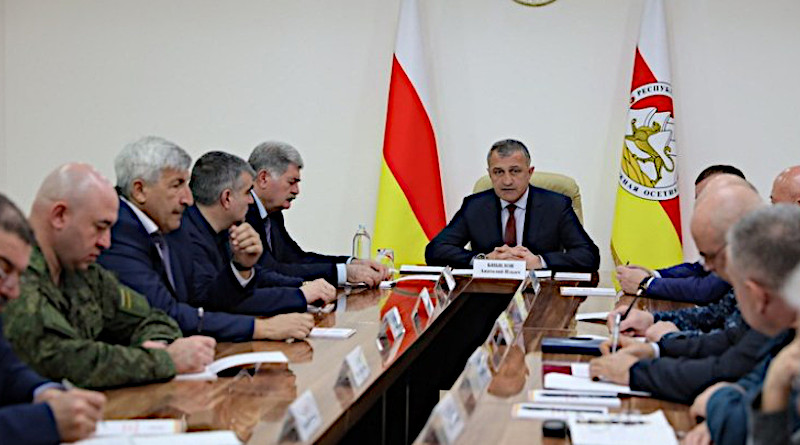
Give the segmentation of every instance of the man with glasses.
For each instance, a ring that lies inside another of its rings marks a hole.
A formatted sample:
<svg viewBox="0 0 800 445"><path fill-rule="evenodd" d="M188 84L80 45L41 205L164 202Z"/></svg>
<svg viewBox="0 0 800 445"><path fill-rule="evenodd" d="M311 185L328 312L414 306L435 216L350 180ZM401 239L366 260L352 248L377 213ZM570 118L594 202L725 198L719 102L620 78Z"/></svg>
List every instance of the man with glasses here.
<svg viewBox="0 0 800 445"><path fill-rule="evenodd" d="M0 443L53 444L84 439L94 432L97 421L101 419L106 399L101 393L77 389L65 391L64 387L43 378L19 361L2 334L2 323L0 323ZM19 283L20 274L27 268L34 240L32 231L19 209L5 196L0 193L0 313L8 301L19 298Z"/></svg>
<svg viewBox="0 0 800 445"><path fill-rule="evenodd" d="M448 265L460 268L469 268L476 257L492 259L525 261L527 269L546 269L593 272L598 269L600 257L598 249L584 229L572 208L571 200L566 196L529 185L529 181L534 170L528 150L521 142L509 139L496 142L487 154L488 172L492 182L493 189L466 197L461 208L449 223L427 246L425 255L428 265ZM471 250L464 249L467 243L471 244Z"/></svg>

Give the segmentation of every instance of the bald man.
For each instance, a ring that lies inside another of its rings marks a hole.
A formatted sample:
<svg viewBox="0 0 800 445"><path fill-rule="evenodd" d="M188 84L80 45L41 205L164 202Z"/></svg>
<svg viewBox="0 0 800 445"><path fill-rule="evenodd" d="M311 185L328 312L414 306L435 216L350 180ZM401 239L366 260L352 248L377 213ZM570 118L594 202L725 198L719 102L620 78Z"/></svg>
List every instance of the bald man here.
<svg viewBox="0 0 800 445"><path fill-rule="evenodd" d="M770 197L773 204L782 203L793 204L797 205L800 204L800 165L790 167L784 170L778 175L774 181Z"/></svg>
<svg viewBox="0 0 800 445"><path fill-rule="evenodd" d="M40 374L54 380L68 379L79 386L97 388L136 384L169 379L179 373L200 371L213 359L215 340L199 336L182 339L177 323L161 311L150 307L146 299L118 282L114 275L94 263L100 253L110 245L110 229L117 219L118 200L112 185L93 168L85 164L68 164L59 168L46 177L34 201L30 219L37 243L23 276L20 299L9 303L4 315L6 335L19 356Z"/></svg>
<svg viewBox="0 0 800 445"><path fill-rule="evenodd" d="M651 392L653 396L688 404L708 386L720 381L734 381L749 372L766 354L764 347L770 340L767 336L752 329L742 321L717 332L689 338L677 337L661 340L656 343L640 343L626 337L621 341L622 349L614 354L607 354L590 362L592 376L628 385L635 390ZM691 223L691 231L707 269L718 274L727 281L731 279L726 270L725 234L729 228L748 214L764 205L757 193L749 184L734 180L723 180L716 184L710 184L697 201ZM644 311L631 311L637 315Z"/></svg>

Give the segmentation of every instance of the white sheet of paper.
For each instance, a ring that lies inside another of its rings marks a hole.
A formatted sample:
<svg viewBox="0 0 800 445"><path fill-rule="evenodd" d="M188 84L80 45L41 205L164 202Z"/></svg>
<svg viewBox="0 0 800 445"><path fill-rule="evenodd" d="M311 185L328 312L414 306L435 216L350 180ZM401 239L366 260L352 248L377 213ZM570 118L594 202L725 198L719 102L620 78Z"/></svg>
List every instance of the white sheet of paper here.
<svg viewBox="0 0 800 445"><path fill-rule="evenodd" d="M544 390L532 390L529 394L529 399L535 402L544 403L549 403L563 405L594 406L602 406L612 408L617 408L621 406L621 399L615 394L587 393L581 393L566 391Z"/></svg>
<svg viewBox="0 0 800 445"><path fill-rule="evenodd" d="M618 292L613 288L601 288L579 287L561 287L560 290L562 296L589 296L612 297L616 297Z"/></svg>
<svg viewBox="0 0 800 445"><path fill-rule="evenodd" d="M175 377L175 380L217 380L217 373L223 370L237 366L260 363L288 363L288 359L282 352L276 351L268 351L266 352L257 352L238 354L220 359L213 362L207 366L204 372L185 374L180 374Z"/></svg>
<svg viewBox="0 0 800 445"><path fill-rule="evenodd" d="M662 411L658 410L650 414L642 415L622 413L618 414L594 415L590 414L572 417L567 420L572 443L576 445L637 445L645 443L649 445L678 445L674 430L667 420ZM623 422L643 422L640 424L627 424Z"/></svg>
<svg viewBox="0 0 800 445"><path fill-rule="evenodd" d="M582 415L591 414L600 415L608 413L608 408L603 406L586 406L564 405L549 403L526 402L514 404L512 408L512 417L516 419L566 419L573 415L579 414Z"/></svg>
<svg viewBox="0 0 800 445"><path fill-rule="evenodd" d="M591 281L592 275L591 273L569 272L556 272L553 278L554 280L573 281Z"/></svg>
<svg viewBox="0 0 800 445"><path fill-rule="evenodd" d="M552 270L543 269L541 270L535 270L534 273L536 277L541 279L546 278L548 279L552 277Z"/></svg>
<svg viewBox="0 0 800 445"><path fill-rule="evenodd" d="M400 273L406 274L407 273L412 273L435 274L441 274L445 267L437 266L431 266L409 265L404 265L406 264L400 266Z"/></svg>
<svg viewBox="0 0 800 445"><path fill-rule="evenodd" d="M609 312L589 312L585 313L576 313L576 321L584 321L595 320L606 321L608 316Z"/></svg>
<svg viewBox="0 0 800 445"><path fill-rule="evenodd" d="M544 376L544 386L546 389L561 390L569 390L589 392L598 392L624 394L646 397L651 395L645 392L633 391L627 386L604 382L595 382L586 378L577 377L560 373L549 373Z"/></svg>
<svg viewBox="0 0 800 445"><path fill-rule="evenodd" d="M344 339L348 338L353 335L356 331L355 329L347 328L320 328L314 327L310 332L309 337L312 338L339 339Z"/></svg>
<svg viewBox="0 0 800 445"><path fill-rule="evenodd" d="M590 367L589 363L571 363L571 371L573 376L578 377L589 379L590 377Z"/></svg>
<svg viewBox="0 0 800 445"><path fill-rule="evenodd" d="M136 420L111 420L101 421L97 423L96 429L94 437L120 436L141 435L162 435L179 433L185 431L186 427L185 423L177 419L140 419Z"/></svg>
<svg viewBox="0 0 800 445"><path fill-rule="evenodd" d="M212 431L151 436L121 436L93 437L80 441L74 443L77 445L241 445L241 443L233 431L225 430L220 430L216 431Z"/></svg>
<svg viewBox="0 0 800 445"><path fill-rule="evenodd" d="M414 280L420 280L436 282L439 279L440 275L424 274L417 274L413 275L409 275L401 277L395 280L387 281L382 281L379 286L382 289L387 289L392 287L398 283L405 281Z"/></svg>

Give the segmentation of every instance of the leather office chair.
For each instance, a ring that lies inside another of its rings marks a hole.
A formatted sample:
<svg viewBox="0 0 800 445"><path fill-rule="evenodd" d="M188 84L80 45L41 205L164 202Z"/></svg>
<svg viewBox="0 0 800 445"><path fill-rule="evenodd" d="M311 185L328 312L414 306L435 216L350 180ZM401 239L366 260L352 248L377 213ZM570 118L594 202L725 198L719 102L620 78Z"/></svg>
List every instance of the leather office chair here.
<svg viewBox="0 0 800 445"><path fill-rule="evenodd" d="M567 196L572 199L572 206L582 225L583 222L582 207L580 191L578 184L573 178L562 174L535 170L530 180L530 184L534 186L556 192ZM487 174L477 180L473 189L473 193L477 193L492 188L491 180Z"/></svg>

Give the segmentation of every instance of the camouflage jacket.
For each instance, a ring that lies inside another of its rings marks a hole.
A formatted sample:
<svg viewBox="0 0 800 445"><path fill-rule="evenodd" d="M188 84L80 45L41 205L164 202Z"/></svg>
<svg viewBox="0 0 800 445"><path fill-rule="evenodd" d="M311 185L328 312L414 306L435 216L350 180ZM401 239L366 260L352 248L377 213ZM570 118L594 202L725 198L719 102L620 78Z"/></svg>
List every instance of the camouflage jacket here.
<svg viewBox="0 0 800 445"><path fill-rule="evenodd" d="M35 248L31 256L30 263L22 278L20 299L9 303L4 312L5 334L18 356L40 374L56 381L65 378L79 386L96 388L136 384L172 378L176 372L170 356L164 349L147 349L140 346L143 342L150 340L171 342L182 335L175 321L161 311L150 307L144 297L119 283L113 274L94 263L85 271L64 271L61 276L61 285L56 285L52 280L45 259L39 248Z"/></svg>
<svg viewBox="0 0 800 445"><path fill-rule="evenodd" d="M722 299L706 306L687 308L671 311L660 311L654 313L654 321L672 322L686 335L697 335L710 332L719 329L734 327L744 323L738 308L733 290L730 290Z"/></svg>

